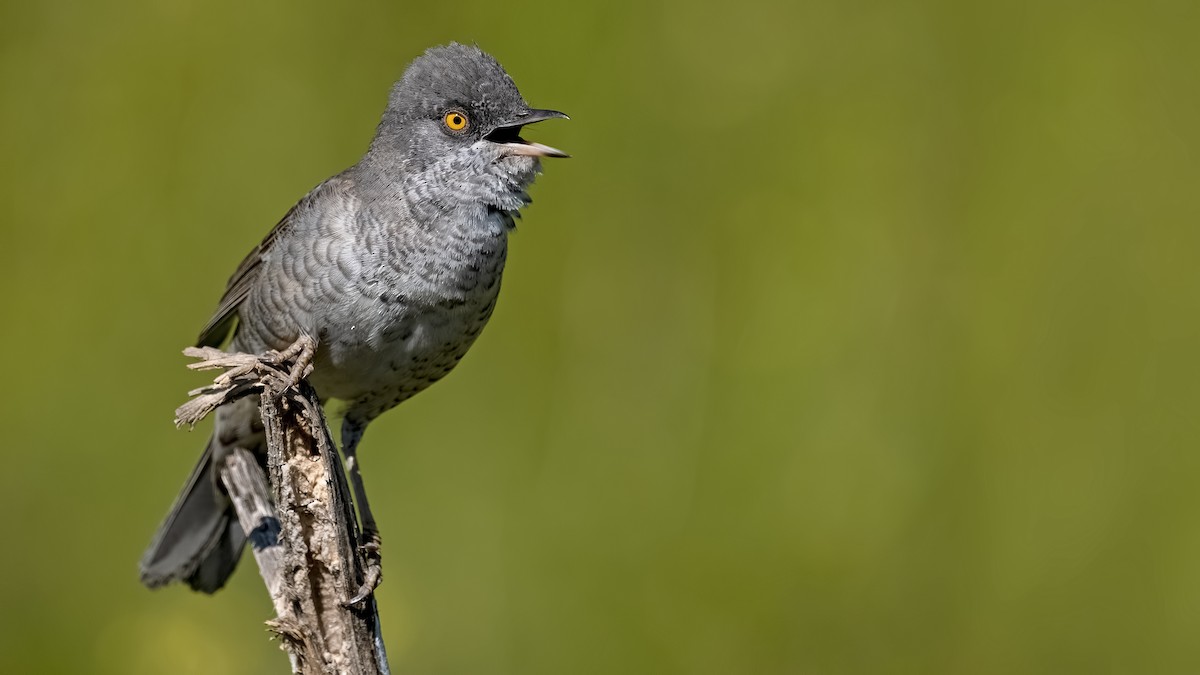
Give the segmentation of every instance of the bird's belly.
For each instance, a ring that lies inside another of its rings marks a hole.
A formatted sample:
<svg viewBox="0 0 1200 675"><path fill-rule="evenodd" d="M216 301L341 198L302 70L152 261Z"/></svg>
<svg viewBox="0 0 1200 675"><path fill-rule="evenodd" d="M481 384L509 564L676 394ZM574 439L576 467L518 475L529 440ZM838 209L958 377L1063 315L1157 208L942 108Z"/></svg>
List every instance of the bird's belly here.
<svg viewBox="0 0 1200 675"><path fill-rule="evenodd" d="M461 359L483 329L495 300L484 303L465 303L454 308L432 307L372 315L368 320L343 325L341 330L331 332L320 342L311 381L321 396L353 401L366 398L385 399L389 407L419 392L449 373Z"/></svg>

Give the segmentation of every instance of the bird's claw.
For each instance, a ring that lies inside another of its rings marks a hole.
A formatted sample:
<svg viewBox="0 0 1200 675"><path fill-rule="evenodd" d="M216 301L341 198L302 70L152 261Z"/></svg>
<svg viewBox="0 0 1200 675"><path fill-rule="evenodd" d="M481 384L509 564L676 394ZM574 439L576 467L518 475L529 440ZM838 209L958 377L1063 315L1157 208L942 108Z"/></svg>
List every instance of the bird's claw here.
<svg viewBox="0 0 1200 675"><path fill-rule="evenodd" d="M312 362L316 348L316 340L309 335L301 335L293 344L282 350L271 350L262 355L263 362L281 370L290 360L292 364L286 375L278 374L273 377L276 391L280 393L295 387L312 372L313 368Z"/></svg>
<svg viewBox="0 0 1200 675"><path fill-rule="evenodd" d="M363 582L354 596L342 604L348 607L357 606L371 596L382 580L381 552L381 541L378 531L372 528L363 532L362 541L358 548L363 554Z"/></svg>

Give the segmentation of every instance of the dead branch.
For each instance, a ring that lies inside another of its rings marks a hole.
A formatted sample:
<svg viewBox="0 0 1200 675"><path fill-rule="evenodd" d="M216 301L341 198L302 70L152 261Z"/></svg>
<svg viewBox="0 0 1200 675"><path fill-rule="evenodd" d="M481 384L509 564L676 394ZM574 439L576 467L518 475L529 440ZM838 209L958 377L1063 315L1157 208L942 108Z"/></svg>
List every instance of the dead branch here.
<svg viewBox="0 0 1200 675"><path fill-rule="evenodd" d="M248 538L277 615L269 624L290 657L293 673L305 675L388 675L389 671L379 628L379 619L373 596L353 607L346 604L363 584L368 554L359 547L358 524L342 464L331 438L318 397L303 378L311 368L303 359L315 346L301 341L291 349L260 356L225 352L210 348L190 348L184 353L202 361L188 366L194 369L225 369L211 385L190 392L192 398L176 411L176 424L191 426L221 405L248 395L258 395L268 445L267 468L270 492L258 461L244 449L232 453L221 468L221 477Z"/></svg>

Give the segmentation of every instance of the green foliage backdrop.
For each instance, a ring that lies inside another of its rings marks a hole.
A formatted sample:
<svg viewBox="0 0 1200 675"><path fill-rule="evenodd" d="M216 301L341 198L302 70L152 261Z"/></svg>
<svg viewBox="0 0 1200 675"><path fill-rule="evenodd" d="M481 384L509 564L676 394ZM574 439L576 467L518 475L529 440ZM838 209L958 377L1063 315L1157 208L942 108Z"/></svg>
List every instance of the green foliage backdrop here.
<svg viewBox="0 0 1200 675"><path fill-rule="evenodd" d="M0 353L4 357L0 673L269 673L286 667L261 625L271 610L250 565L211 599L176 588L150 593L136 583L136 560L204 442L171 426L172 409L203 377L186 372L180 352L208 317L233 266L307 188L354 161L368 142L392 80L427 45L475 40L504 63L533 104L568 111L574 120L540 125L532 136L576 155L548 164L515 240L498 315L454 375L372 426L362 455L385 537L385 582L378 592L396 673L579 674L1200 673L1200 277L1194 264L1200 241L1200 4L1191 1L907 2L502 2L392 3L5 0L0 8Z"/></svg>

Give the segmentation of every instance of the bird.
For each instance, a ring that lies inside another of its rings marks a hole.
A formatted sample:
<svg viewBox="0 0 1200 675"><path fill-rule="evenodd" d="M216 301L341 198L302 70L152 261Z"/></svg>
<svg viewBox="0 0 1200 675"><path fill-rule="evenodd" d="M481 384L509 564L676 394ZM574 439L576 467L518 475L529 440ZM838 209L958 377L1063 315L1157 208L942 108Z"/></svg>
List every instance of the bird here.
<svg viewBox="0 0 1200 675"><path fill-rule="evenodd" d="M195 344L254 354L283 350L307 337L314 346L308 380L322 400L336 399L345 403L341 434L342 452L355 485L364 531L375 529L358 470L357 449L369 422L448 375L471 347L495 309L511 233L544 158L567 157L567 153L520 137L524 126L568 115L556 110L531 108L499 61L475 45L454 43L429 49L414 59L391 89L383 115L367 151L356 164L316 186L296 203L235 270L214 313ZM140 561L140 581L151 589L181 581L199 592L214 593L230 579L247 539L215 474L225 458L238 447L265 456L265 439L256 397L246 397L217 408L214 430L198 462Z"/></svg>

